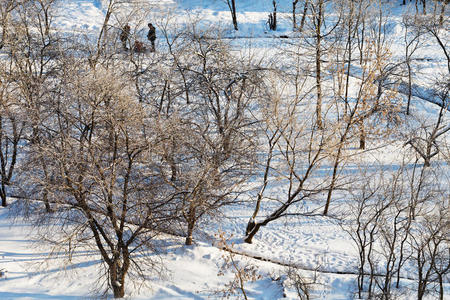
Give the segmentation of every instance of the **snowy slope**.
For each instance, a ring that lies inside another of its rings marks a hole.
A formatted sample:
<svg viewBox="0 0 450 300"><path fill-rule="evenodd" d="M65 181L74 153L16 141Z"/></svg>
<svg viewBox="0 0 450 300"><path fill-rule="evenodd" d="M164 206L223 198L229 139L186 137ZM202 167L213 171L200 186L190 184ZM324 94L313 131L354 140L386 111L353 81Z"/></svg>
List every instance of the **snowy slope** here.
<svg viewBox="0 0 450 300"><path fill-rule="evenodd" d="M251 299L279 299L285 292L288 299L296 299L292 288L283 289L279 277L286 272L286 263L299 267L303 275L310 278L317 273L322 274L313 292L314 297L325 299L350 299L355 288L355 274L357 266L357 252L350 238L332 218L319 217L311 218L293 218L271 223L258 233L253 244L244 244L241 239L252 209L251 205L247 207L230 207L224 213L224 219L206 229L212 234L202 236L196 245L191 247L182 246L182 239L171 236L162 237L160 242L165 244L164 251L159 258L167 266L162 279L152 274L145 285L138 281L128 287L127 293L130 299L199 299L220 298L224 285L234 277L231 269L225 270L223 275L219 276L224 259L228 254L214 246L213 234L222 231L233 235L234 250L245 255L235 255L241 265L256 265L261 278L246 285ZM0 271L4 272L0 280L0 299L84 299L99 295L92 288L101 267L100 259L89 250L79 250L68 265L68 257L62 252L60 259L44 260L49 256L48 248L33 241L33 228L28 221L20 219L13 221L8 217L9 208L0 208ZM280 42L275 37L292 33L290 15L291 1L279 1L279 31L269 33L266 22L268 14L271 10L271 0L237 1L238 19L240 29L237 33L231 29L230 13L225 2L220 0L166 0L162 1L152 0L145 2L154 8L146 17L150 20L160 20L168 10L174 11L180 24L196 17L200 18L204 24L220 24L229 28L227 38L237 38L233 44L243 48L250 42L263 53ZM60 11L54 22L61 30L94 33L99 31L103 23L104 9L99 0L72 0L60 2ZM424 85L429 85L436 73L447 66L440 49L431 41L425 41L425 46L415 55L422 59L416 62L421 68L421 77ZM394 56L403 56L401 18L402 11L408 9L395 6L391 23L392 52ZM398 162L397 156L399 145L393 145L368 155L362 159L391 167ZM426 119L436 115L438 107L415 97L412 102L413 110ZM250 258L250 256L265 258L271 262ZM274 186L272 193L282 192ZM413 283L405 279L405 286ZM445 287L450 293L450 283Z"/></svg>

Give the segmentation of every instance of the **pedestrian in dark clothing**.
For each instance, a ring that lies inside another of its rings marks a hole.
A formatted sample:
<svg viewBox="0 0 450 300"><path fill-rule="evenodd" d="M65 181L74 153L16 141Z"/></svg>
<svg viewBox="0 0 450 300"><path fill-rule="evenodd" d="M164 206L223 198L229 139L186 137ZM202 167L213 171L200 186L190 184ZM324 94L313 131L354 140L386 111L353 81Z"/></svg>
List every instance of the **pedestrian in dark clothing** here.
<svg viewBox="0 0 450 300"><path fill-rule="evenodd" d="M127 45L127 43L129 36L131 28L130 27L127 23L123 28L121 33L120 35L120 39L122 43L124 49L127 50L128 50Z"/></svg>
<svg viewBox="0 0 450 300"><path fill-rule="evenodd" d="M151 24L153 23L148 23L149 30L147 36L148 39L151 43L152 50L150 51L154 52L155 50L156 31L156 28Z"/></svg>

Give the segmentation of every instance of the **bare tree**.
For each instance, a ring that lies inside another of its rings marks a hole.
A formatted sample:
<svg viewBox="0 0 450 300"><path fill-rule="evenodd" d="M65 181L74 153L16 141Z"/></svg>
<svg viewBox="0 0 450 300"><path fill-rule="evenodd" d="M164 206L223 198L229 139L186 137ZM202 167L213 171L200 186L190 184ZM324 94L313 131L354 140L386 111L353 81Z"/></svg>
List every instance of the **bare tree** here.
<svg viewBox="0 0 450 300"><path fill-rule="evenodd" d="M0 97L0 169L0 177L1 183L0 190L1 206L6 207L8 194L7 189L11 184L19 153L19 144L22 140L25 126L25 123L20 113L20 109L17 102L14 101L14 93L13 88L14 84L10 82L7 70L3 68L7 66L2 65L0 72L0 80L1 84Z"/></svg>
<svg viewBox="0 0 450 300"><path fill-rule="evenodd" d="M439 17L439 25L442 26L444 25L444 19L446 8L449 2L448 0L439 1L441 2L441 9Z"/></svg>
<svg viewBox="0 0 450 300"><path fill-rule="evenodd" d="M448 74L450 74L450 53L448 45L449 42L443 36L443 32L445 32L446 28L445 26L448 25L448 21L441 23L440 21L436 20L436 16L430 16L428 17L416 18L417 25L423 28L434 38L441 49L447 61Z"/></svg>
<svg viewBox="0 0 450 300"><path fill-rule="evenodd" d="M3 1L0 5L0 13L2 32L1 34L2 38L0 44L0 49L4 48L5 43L7 40L8 30L11 25L12 27L12 24L10 24L11 16L11 12L14 11L19 4L19 2L15 0L6 0L8 1Z"/></svg>
<svg viewBox="0 0 450 300"><path fill-rule="evenodd" d="M146 114L133 94L132 81L119 74L97 67L94 71L79 61L67 60L64 65L66 72L60 83L59 88L48 108L51 113L45 123L47 130L41 143L33 145L29 155L31 161L44 161L52 177L37 177L31 176L25 181L28 186L38 185L45 186L51 203L56 203L53 214L36 215L51 228L60 227L60 232L46 232L46 238L54 243L55 247L67 247L68 243L72 250L83 245L93 247L100 254L106 270L104 280L112 290L116 299L124 296L127 275L131 272L143 275L145 264L154 269L153 260L147 255L152 252L151 240L160 230L164 230L174 214L171 204L174 198L158 171L162 167L156 149L160 140L149 127L153 123L146 119Z"/></svg>
<svg viewBox="0 0 450 300"><path fill-rule="evenodd" d="M260 228L283 217L293 215L314 215L316 211L308 211L300 212L299 203L306 200L313 200L315 195L321 193L326 187L326 183L315 178L316 171L320 168L322 162L327 156L327 148L329 144L329 136L326 135L326 131L314 131L314 121L306 117L307 113L301 105L309 93L308 89L300 90L293 98L287 97L281 93L284 87L278 85L279 75L268 73L269 79L266 100L260 105L264 108L262 112L261 129L265 143L264 147L265 151L264 158L261 164L262 168L261 173L262 178L261 187L256 196L254 212L247 225L245 242L250 243ZM286 191L273 197L269 197L267 188L274 177L286 184ZM263 204L272 200L276 203L272 210L264 216L258 217ZM307 79L303 77L303 82Z"/></svg>
<svg viewBox="0 0 450 300"><path fill-rule="evenodd" d="M429 285L433 283L437 276L439 287L439 298L444 300L443 281L443 275L449 273L448 246L449 226L448 205L448 201L444 201L441 205L437 204L436 212L422 216L415 229L417 234L411 236L411 246L414 252L414 259L416 263L418 279L417 294L417 299L423 299L426 294L429 290Z"/></svg>
<svg viewBox="0 0 450 300"><path fill-rule="evenodd" d="M40 124L47 114L43 111L43 105L48 99L50 91L54 86L54 79L57 72L54 62L59 53L60 37L53 28L54 0L39 0L37 1L25 1L17 2L9 19L8 32L3 38L3 44L10 54L8 58L10 65L8 69L8 81L14 84L14 93L23 113L28 116L25 123L24 138L31 144L40 144L41 136ZM46 166L42 163L41 168L43 176L47 176ZM47 211L52 210L47 203ZM45 188L42 192L45 199Z"/></svg>
<svg viewBox="0 0 450 300"><path fill-rule="evenodd" d="M171 167L171 172L167 179L179 195L182 216L187 225L186 244L191 245L194 228L199 220L208 214L212 214L223 206L234 202L241 191L241 186L251 173L254 159L255 136L254 121L250 109L257 94L259 83L258 68L243 60L238 59L230 55L230 46L220 39L209 37L221 34L215 31L203 31L193 27L192 33L186 35L185 43L189 45L188 53L196 53L195 56L177 56L177 63L180 77L186 78L189 85L181 84L182 88L189 88L184 92L179 94L178 105L183 105L177 109L184 112L163 114L173 126L160 126L167 133L167 142L164 150L166 161ZM190 102L185 104L181 96L189 95ZM173 127L173 131L165 129Z"/></svg>
<svg viewBox="0 0 450 300"><path fill-rule="evenodd" d="M390 130L384 131L389 127L379 125L391 123L397 119L396 114L399 110L399 105L395 103L396 91L384 91L377 80L383 80L378 76L383 76L383 70L386 63L383 58L386 53L378 53L377 49L373 47L369 47L366 51L366 57L362 66L363 71L360 81L357 82L358 89L356 95L352 95L352 102L348 93L348 86L351 82L346 79L344 84L337 85L344 87L344 97L342 97L342 88L338 89L337 94L337 100L345 106L337 111L337 122L327 125L335 129L336 139L335 154L332 159L333 170L323 215L327 215L332 196L333 191L338 181L341 165L341 163L345 161L344 148L350 140L351 134L356 129L359 134L359 140L360 148L365 149L366 138L369 133L384 134L388 134ZM346 76L338 76L338 80L343 80L349 76L347 72ZM365 125L367 122L369 126Z"/></svg>
<svg viewBox="0 0 450 300"><path fill-rule="evenodd" d="M408 86L408 90L407 95L408 96L407 103L407 107L406 114L409 115L410 113L410 105L412 94L412 77L413 75L411 63L412 56L417 49L419 48L421 41L420 39L423 33L418 27L414 26L413 20L412 16L407 15L403 17L403 22L405 30L404 40L405 42L405 63L407 67Z"/></svg>
<svg viewBox="0 0 450 300"><path fill-rule="evenodd" d="M440 142L439 138L450 131L450 127L446 122L445 116L448 109L449 101L450 81L445 82L443 78L443 82L439 82L440 87L436 88L437 95L442 104L439 111L436 121L432 124L422 123L419 129L413 131L413 137L408 140L405 145L410 145L415 151L424 161L424 166L429 167L431 163L431 159L440 153Z"/></svg>
<svg viewBox="0 0 450 300"><path fill-rule="evenodd" d="M324 0L319 0L313 1L307 0L305 2L304 11L300 27L298 31L308 48L312 53L310 54L314 63L311 65L315 79L316 101L316 111L315 115L316 119L316 124L318 129L323 129L325 125L324 122L324 117L322 110L325 94L323 83L324 79L324 70L325 66L329 61L329 55L333 52L334 42L331 37L336 33L336 29L341 21L340 11L338 14L338 19L327 18L327 7L328 2ZM310 14L305 14L309 8Z"/></svg>
<svg viewBox="0 0 450 300"><path fill-rule="evenodd" d="M381 221L387 210L393 205L395 200L384 197L380 193L383 186L383 175L367 176L365 181L360 183L360 188L356 187L351 191L353 198L347 216L342 217L344 220L342 224L343 229L349 234L355 243L358 250L359 257L357 285L359 298L367 297L370 300L374 295L376 284L377 267L376 242L381 229Z"/></svg>
<svg viewBox="0 0 450 300"><path fill-rule="evenodd" d="M260 82L259 67L249 60L233 55L231 45L221 38L222 33L218 28L201 29L195 20L190 23L188 28L178 28L172 24L170 15L160 26L167 51L159 56L160 62L145 58L143 65L136 70L136 86L140 100L152 113L159 134L164 137L159 149L166 167L161 173L176 195L179 216L186 227L183 231L186 237L185 243L189 245L193 243L193 236L199 222L207 216L216 215L223 206L235 203L243 189L242 185L252 173L252 166L255 160L255 120L250 109L257 99Z"/></svg>
<svg viewBox="0 0 450 300"><path fill-rule="evenodd" d="M359 252L358 297L392 299L396 293L401 292L399 281L406 274L403 270L405 264L415 264L417 269L418 291L418 297L421 298L427 291L431 291L430 285L437 286L440 294L440 276L448 271L448 264L446 242L444 236L448 235L448 221L444 221L446 217L448 200L441 201L448 197L446 189L442 188L437 178L442 176L440 166L433 170L421 166L416 159L415 161L405 160L396 171L390 172L383 170L376 174L368 174L363 171L364 178L359 185L354 185L351 192L355 201L350 204L349 213L343 217L342 227L352 238L356 245ZM436 259L438 272L433 271L433 264ZM394 289L395 278L397 282ZM442 184L446 185L445 179Z"/></svg>
<svg viewBox="0 0 450 300"><path fill-rule="evenodd" d="M315 42L315 66L316 88L317 99L316 108L316 114L317 126L320 130L323 128L322 115L322 102L323 98L322 91L322 67L323 43L322 41L324 36L330 33L324 33L322 28L324 25L325 11L324 0L319 0L310 3L311 8L312 12L312 19L311 19L314 30Z"/></svg>

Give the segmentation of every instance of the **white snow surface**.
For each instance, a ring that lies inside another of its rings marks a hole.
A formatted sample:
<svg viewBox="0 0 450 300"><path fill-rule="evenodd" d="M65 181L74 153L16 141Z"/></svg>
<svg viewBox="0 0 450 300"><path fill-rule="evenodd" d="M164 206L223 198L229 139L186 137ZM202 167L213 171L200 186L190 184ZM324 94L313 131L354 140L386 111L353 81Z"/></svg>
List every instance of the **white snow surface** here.
<svg viewBox="0 0 450 300"><path fill-rule="evenodd" d="M169 236L159 238L166 245L160 258L166 267L165 274L162 278L152 274L144 286L139 282L127 285L127 299L213 299L222 297L220 292L233 277L231 270L227 270L219 277L220 268L227 253L214 246L213 235L221 230L230 235L236 251L267 259L273 262L261 261L244 256L236 255L236 260L242 265L250 264L257 266L261 279L245 284L250 299L275 299L284 298L279 277L287 272L284 263L298 266L305 277L312 278L316 268L320 275L318 284L313 288L313 296L320 299L353 299L356 285L357 252L349 236L331 218L319 217L299 217L275 221L263 228L255 237L253 244L244 244L242 238L246 224L252 212L252 205L245 208L241 206L226 208L223 219L208 227L209 236L199 235L194 246L183 246L183 239ZM62 253L60 259L47 260L50 248L33 240L33 228L25 219L10 220L8 208L0 208L0 295L0 299L89 299L97 297L96 291L92 289L96 281L100 264L100 257L92 252L79 250L72 259L71 264L67 264L67 257ZM237 1L239 32L232 31L230 13L224 0L170 0L144 1L153 9L149 14L149 18L159 19L163 11L174 10L181 24L196 15L206 24L220 24L230 28L227 32L230 38L237 38L235 44L243 46L251 40L255 48L266 50L278 42L274 37L291 33L290 6L292 1L279 1L279 28L277 32L268 32L266 23L268 14L271 10L271 1L255 0ZM102 25L104 11L100 0L69 0L59 2L60 10L55 22L61 30L98 32ZM425 41L426 45L415 55L424 59L419 62L424 82L429 82L437 71L446 67L445 61L440 49L433 41ZM392 51L394 56L403 56L401 13L408 8L395 5L392 14ZM369 162L394 167L397 162L396 155L402 145L392 145L364 157ZM425 118L436 115L438 106L413 97L412 110ZM295 299L295 292L291 289L285 289L286 299ZM414 283L404 280L405 286ZM277 187L273 187L272 193L277 193ZM450 291L448 283L445 290Z"/></svg>

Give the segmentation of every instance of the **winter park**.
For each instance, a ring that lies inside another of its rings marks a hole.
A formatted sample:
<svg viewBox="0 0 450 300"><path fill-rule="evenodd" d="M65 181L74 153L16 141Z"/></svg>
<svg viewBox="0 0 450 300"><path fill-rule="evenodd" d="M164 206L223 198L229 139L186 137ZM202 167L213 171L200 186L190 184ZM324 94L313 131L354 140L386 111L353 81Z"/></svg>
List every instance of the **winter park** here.
<svg viewBox="0 0 450 300"><path fill-rule="evenodd" d="M450 299L450 6L448 0L13 0L0 1L0 300L61 299L269 299Z"/></svg>

